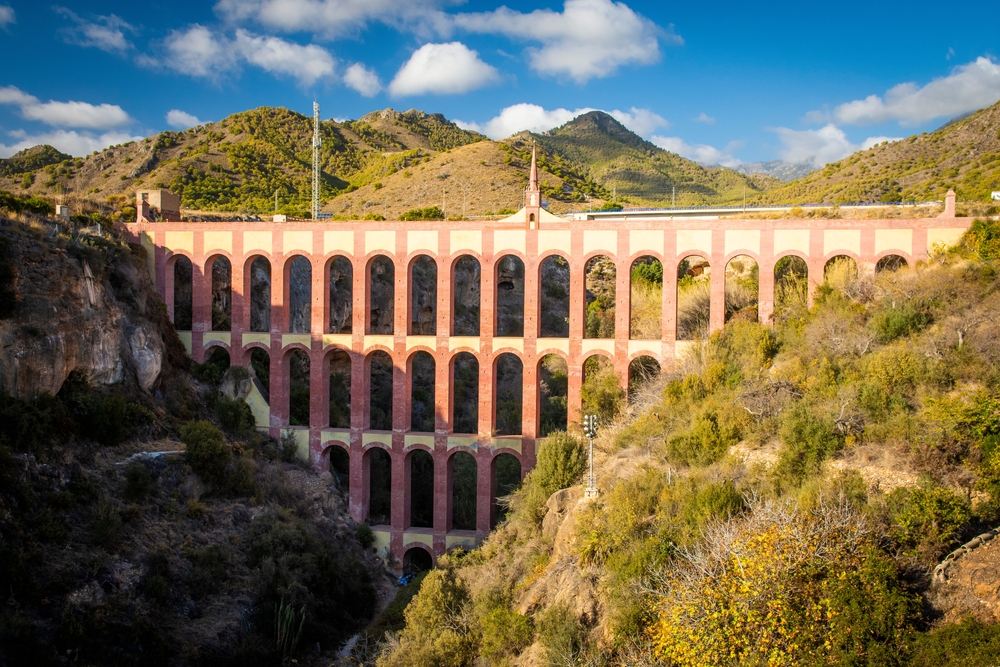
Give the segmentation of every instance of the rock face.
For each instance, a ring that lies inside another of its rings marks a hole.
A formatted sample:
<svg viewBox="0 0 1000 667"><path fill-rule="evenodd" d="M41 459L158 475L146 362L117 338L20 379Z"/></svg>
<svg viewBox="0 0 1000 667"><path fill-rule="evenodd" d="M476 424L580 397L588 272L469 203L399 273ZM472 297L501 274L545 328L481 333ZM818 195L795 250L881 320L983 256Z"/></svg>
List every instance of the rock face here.
<svg viewBox="0 0 1000 667"><path fill-rule="evenodd" d="M131 255L127 247L100 240L98 248L60 238L41 240L27 233L22 224L0 221L0 233L11 242L5 257L0 259L14 266L17 305L11 318L0 320L0 390L17 397L29 397L44 392L57 393L72 370L80 370L94 387L130 382L147 392L159 379L166 348L164 337L165 312L139 257Z"/></svg>

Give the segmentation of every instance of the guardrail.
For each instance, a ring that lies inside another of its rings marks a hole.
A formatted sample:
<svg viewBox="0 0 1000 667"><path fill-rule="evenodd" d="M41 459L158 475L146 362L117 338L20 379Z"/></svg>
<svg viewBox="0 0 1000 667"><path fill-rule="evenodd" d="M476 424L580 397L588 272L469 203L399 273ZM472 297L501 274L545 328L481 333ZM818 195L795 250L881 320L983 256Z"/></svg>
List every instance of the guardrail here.
<svg viewBox="0 0 1000 667"><path fill-rule="evenodd" d="M860 207L887 208L913 206L940 205L944 203L942 200L922 202L913 201L903 202L856 202L827 204L821 203L784 205L780 204L756 205L713 205L674 207L645 207L606 209L590 209L579 211L566 211L564 215L583 213L587 214L596 213L666 212L705 210L732 210L737 211L748 210L788 210L794 208L845 208Z"/></svg>

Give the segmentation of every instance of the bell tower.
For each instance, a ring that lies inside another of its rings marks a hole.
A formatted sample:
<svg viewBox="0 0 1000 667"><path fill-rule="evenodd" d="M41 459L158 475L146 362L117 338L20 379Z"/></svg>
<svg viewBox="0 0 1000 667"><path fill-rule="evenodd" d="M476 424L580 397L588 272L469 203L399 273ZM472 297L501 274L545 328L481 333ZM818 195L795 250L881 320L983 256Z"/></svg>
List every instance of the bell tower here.
<svg viewBox="0 0 1000 667"><path fill-rule="evenodd" d="M525 191L525 220L528 229L537 229L541 213L541 194L538 181L538 177L536 155L536 151L533 144L532 153L532 158L529 178L529 182Z"/></svg>

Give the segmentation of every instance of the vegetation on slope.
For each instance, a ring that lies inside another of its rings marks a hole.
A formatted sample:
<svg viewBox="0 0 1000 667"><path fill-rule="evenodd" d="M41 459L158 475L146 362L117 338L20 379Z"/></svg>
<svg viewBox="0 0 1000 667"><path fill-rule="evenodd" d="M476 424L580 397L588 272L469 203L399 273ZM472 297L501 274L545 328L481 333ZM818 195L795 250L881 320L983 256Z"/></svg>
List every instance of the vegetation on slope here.
<svg viewBox="0 0 1000 667"><path fill-rule="evenodd" d="M962 665L990 659L1000 645L1000 626L985 618L936 628L936 610L920 598L928 593L930 569L954 546L1000 521L1000 330L991 314L1000 303L1000 227L994 222L977 221L959 248L914 267L865 278L849 263L833 263L811 309L806 303L803 276L790 268L780 276L774 328L733 317L680 371L647 389L600 437L600 498L583 503L578 485L582 447L568 435L548 440L539 451L539 466L512 497L509 519L476 551L442 558L406 611L406 628L387 640L378 667L420 664L463 665L686 665L753 664ZM585 385L584 397L622 401ZM545 467L565 474L536 474L549 456Z"/></svg>
<svg viewBox="0 0 1000 667"><path fill-rule="evenodd" d="M882 143L831 164L805 177L766 192L755 198L754 203L807 203L928 201L941 200L949 189L955 189L960 200L986 202L991 192L1000 188L1000 101L991 107L975 112L965 119L932 132L915 135L899 141Z"/></svg>

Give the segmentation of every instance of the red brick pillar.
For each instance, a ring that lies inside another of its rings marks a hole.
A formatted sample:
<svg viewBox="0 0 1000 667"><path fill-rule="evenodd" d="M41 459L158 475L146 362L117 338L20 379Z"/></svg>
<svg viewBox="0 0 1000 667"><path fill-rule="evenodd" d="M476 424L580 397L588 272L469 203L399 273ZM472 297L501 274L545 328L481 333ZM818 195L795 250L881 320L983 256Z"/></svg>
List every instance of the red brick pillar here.
<svg viewBox="0 0 1000 667"><path fill-rule="evenodd" d="M494 401L495 393L493 365L494 358L492 342L494 329L493 319L495 307L495 266L493 254L493 233L488 231L483 233L482 255L480 259L480 345L477 357L480 367L478 396L479 400L478 415L478 433L481 438L490 438L494 430Z"/></svg>
<svg viewBox="0 0 1000 667"><path fill-rule="evenodd" d="M808 303L811 308L815 297L816 288L822 285L825 281L825 268L826 260L824 256L824 230L815 228L810 229L810 248L809 257L807 261L808 271Z"/></svg>
<svg viewBox="0 0 1000 667"><path fill-rule="evenodd" d="M392 476L391 485L391 506L390 517L392 533L393 551L398 557L402 558L402 533L405 529L404 500L409 497L405 490L408 482L405 472L405 466L406 460L401 448L394 449L390 452Z"/></svg>
<svg viewBox="0 0 1000 667"><path fill-rule="evenodd" d="M492 493L493 489L491 469L492 452L490 447L481 446L475 454L477 465L477 493L476 516L476 530L479 538L484 538L489 534L491 527L491 517Z"/></svg>
<svg viewBox="0 0 1000 667"><path fill-rule="evenodd" d="M861 229L860 250L860 255L858 263L859 276L874 277L876 267L875 250L875 229L871 227Z"/></svg>
<svg viewBox="0 0 1000 667"><path fill-rule="evenodd" d="M539 293L539 270L540 264L537 258L537 231L529 229L526 233L526 250L524 264L525 271L524 280L524 318L523 341L524 347L522 377L523 388L522 397L522 438L534 440L538 431L538 373L537 338L539 330L538 311Z"/></svg>
<svg viewBox="0 0 1000 667"><path fill-rule="evenodd" d="M672 231L667 231L664 236L663 277L662 312L662 336L661 345L663 357L661 364L663 371L673 370L675 363L675 352L677 316L677 268L676 233Z"/></svg>
<svg viewBox="0 0 1000 667"><path fill-rule="evenodd" d="M243 246L242 232L233 232L232 256L230 260L231 306L231 364L241 366L244 362L242 346L242 335L249 328L244 321L244 312L248 310L248 300L245 294L246 290L245 282Z"/></svg>
<svg viewBox="0 0 1000 667"><path fill-rule="evenodd" d="M314 339L320 339L327 329L329 320L327 312L328 300L328 281L325 280L326 272L322 254L310 257L312 278L311 291L311 323L310 330Z"/></svg>
<svg viewBox="0 0 1000 667"><path fill-rule="evenodd" d="M287 428L289 419L289 409L288 386L289 382L288 373L281 344L281 334L272 332L270 350L270 378L269 382L270 410L270 434L274 437L280 437L282 429Z"/></svg>
<svg viewBox="0 0 1000 667"><path fill-rule="evenodd" d="M621 384L627 391L628 385L629 349L631 314L631 280L630 276L632 259L627 253L630 245L628 230L621 229L618 233L618 245L621 255L616 260L616 280L615 297L616 301L615 320L614 370Z"/></svg>
<svg viewBox="0 0 1000 667"><path fill-rule="evenodd" d="M712 229L712 246L710 280L711 289L710 306L710 333L721 330L725 323L725 279L726 267L725 244L725 229Z"/></svg>
<svg viewBox="0 0 1000 667"><path fill-rule="evenodd" d="M567 388L567 427L574 423L579 423L582 410L581 388L583 379L582 343L585 324L585 268L582 230L574 230L571 234L571 246L568 258L570 265L569 326L569 352L567 360L568 383Z"/></svg>
<svg viewBox="0 0 1000 667"><path fill-rule="evenodd" d="M446 548L446 534L450 527L450 479L448 467L447 439L437 437L435 441L435 447L432 453L434 465L433 527L434 552L439 554L444 552Z"/></svg>
<svg viewBox="0 0 1000 667"><path fill-rule="evenodd" d="M329 384L329 364L322 348L321 339L313 337L310 356L310 456L314 454L318 457L321 445L321 429L329 427L329 404L328 400Z"/></svg>
<svg viewBox="0 0 1000 667"><path fill-rule="evenodd" d="M359 523L363 522L367 519L369 494L368 489L370 477L370 473L360 441L356 444L352 442L350 449L350 478L349 501L350 513L353 520Z"/></svg>
<svg viewBox="0 0 1000 667"><path fill-rule="evenodd" d="M760 236L760 252L758 264L758 277L759 281L758 300L758 320L764 324L771 324L774 308L774 259L773 244L774 238L773 229L763 229Z"/></svg>

